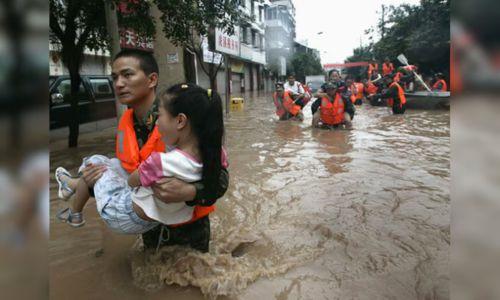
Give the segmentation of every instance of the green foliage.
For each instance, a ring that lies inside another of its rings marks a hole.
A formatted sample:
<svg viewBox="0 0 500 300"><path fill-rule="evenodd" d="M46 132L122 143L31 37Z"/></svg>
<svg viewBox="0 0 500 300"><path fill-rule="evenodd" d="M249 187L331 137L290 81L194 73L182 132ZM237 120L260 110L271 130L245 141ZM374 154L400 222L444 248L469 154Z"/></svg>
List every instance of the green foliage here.
<svg viewBox="0 0 500 300"><path fill-rule="evenodd" d="M287 73L294 73L297 80L304 82L306 76L311 75L318 75L324 73L320 60L314 55L310 53L296 52L290 61L290 63L287 67Z"/></svg>
<svg viewBox="0 0 500 300"><path fill-rule="evenodd" d="M118 3L118 0L49 0L50 11L49 14L49 23L50 29L49 38L51 42L60 46L62 62L68 69L71 81L71 122L69 125L70 132L69 137L69 147L76 147L78 142L79 125L78 100L77 94L81 79L79 72L84 58L84 50L87 48L91 50L109 49L109 43L110 37L106 24L106 20L105 5L112 3ZM146 37L154 37L154 24L152 20L149 16L149 2L145 1L129 1L128 7L132 12L118 19L120 26L134 30L138 35Z"/></svg>
<svg viewBox="0 0 500 300"><path fill-rule="evenodd" d="M67 49L77 56L82 54L85 47L91 50L104 50L109 48L109 35L107 31L104 5L107 4L121 2L117 0L49 0L50 10L50 32L49 37L52 42L61 45L63 54L63 62L67 64L64 53ZM118 13L120 26L133 29L139 35L154 38L155 30L153 19L149 17L149 3L146 1L137 1L137 3L131 1L127 3L127 8L133 12L123 16Z"/></svg>
<svg viewBox="0 0 500 300"><path fill-rule="evenodd" d="M364 60L374 57L380 64L387 56L397 65L399 64L396 59L397 55L402 53L406 55L410 63L419 65L421 71L425 73L431 73L439 71L445 73L449 73L449 51L450 33L449 29L450 19L450 0L421 0L420 5L415 6L406 4L386 7L384 9L387 16L381 17L377 25L378 32L382 37L375 43L372 42L367 46L362 49L358 48L354 50L353 56L349 57L346 61L357 61ZM371 34L369 39L373 40L373 29L369 29L364 33Z"/></svg>
<svg viewBox="0 0 500 300"><path fill-rule="evenodd" d="M195 51L195 44L192 38L200 35L205 36L212 34L213 29L218 28L228 34L234 34L235 26L251 21L239 10L239 0L154 0L157 6L162 13L161 19L163 23L163 31L168 39L177 46L183 46L188 47Z"/></svg>

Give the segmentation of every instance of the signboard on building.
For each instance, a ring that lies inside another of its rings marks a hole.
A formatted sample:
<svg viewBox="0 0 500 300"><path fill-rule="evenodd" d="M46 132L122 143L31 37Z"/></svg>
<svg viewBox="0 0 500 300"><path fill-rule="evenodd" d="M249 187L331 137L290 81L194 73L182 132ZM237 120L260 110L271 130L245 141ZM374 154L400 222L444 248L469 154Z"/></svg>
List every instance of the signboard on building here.
<svg viewBox="0 0 500 300"><path fill-rule="evenodd" d="M222 58L222 54L218 53L215 53L209 50L207 39L206 37L203 37L202 45L203 55L203 61L207 63L217 64L217 65L221 63Z"/></svg>
<svg viewBox="0 0 500 300"><path fill-rule="evenodd" d="M239 31L240 33L239 27L235 27L235 32L233 35L229 35L216 27L215 36L215 46L216 46L215 50L223 53L230 54L235 56L239 56L240 52L240 38Z"/></svg>
<svg viewBox="0 0 500 300"><path fill-rule="evenodd" d="M153 43L152 39L147 39L143 37L138 36L133 30L129 29L120 29L120 47L123 48L134 49L138 49L151 52L153 51Z"/></svg>
<svg viewBox="0 0 500 300"><path fill-rule="evenodd" d="M153 39L140 36L133 30L129 28L125 28L119 27L120 45L121 48L136 49L153 52ZM134 14L137 7L144 4L136 0L121 0L118 4L117 9L118 13L124 16Z"/></svg>
<svg viewBox="0 0 500 300"><path fill-rule="evenodd" d="M168 53L167 56L167 63L170 64L178 63L179 61L178 53L177 52L175 53Z"/></svg>

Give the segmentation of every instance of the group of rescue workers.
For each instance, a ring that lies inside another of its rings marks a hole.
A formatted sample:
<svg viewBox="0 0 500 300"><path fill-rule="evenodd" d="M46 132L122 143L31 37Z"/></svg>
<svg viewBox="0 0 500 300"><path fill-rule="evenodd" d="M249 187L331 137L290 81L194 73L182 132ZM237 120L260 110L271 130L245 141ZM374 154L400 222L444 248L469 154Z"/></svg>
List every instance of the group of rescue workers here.
<svg viewBox="0 0 500 300"><path fill-rule="evenodd" d="M312 123L313 127L326 128L337 128L352 129L352 123L355 113L355 105L362 105L363 99L367 99L372 106L380 106L385 104L383 99L387 99L386 103L392 110L392 114L404 114L406 107L406 99L405 92L411 92L424 89L424 86L415 80L418 72L418 65L403 66L396 69L388 57L382 65L382 74L379 73L379 65L372 59L367 68L366 78L362 80L360 75L354 79L348 76L344 82L338 70L329 71L328 79L315 94L311 90L309 84L304 85L296 80L294 75L290 74L285 83L279 82L275 83L275 91L273 98L279 120L287 120L291 119L303 121L304 117L302 110L306 104L314 98L317 98L311 103ZM434 77L428 80L426 84L432 87L432 91L448 91L447 84L442 73L437 73Z"/></svg>

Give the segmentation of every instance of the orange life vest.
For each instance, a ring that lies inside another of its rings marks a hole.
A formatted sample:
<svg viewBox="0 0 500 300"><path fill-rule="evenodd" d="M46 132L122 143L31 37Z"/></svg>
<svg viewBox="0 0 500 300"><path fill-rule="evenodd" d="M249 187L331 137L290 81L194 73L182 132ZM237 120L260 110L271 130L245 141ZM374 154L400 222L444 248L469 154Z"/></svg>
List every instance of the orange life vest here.
<svg viewBox="0 0 500 300"><path fill-rule="evenodd" d="M350 99L353 104L356 102L356 98L357 90L355 84L353 83L350 87L350 89L349 89L351 93Z"/></svg>
<svg viewBox="0 0 500 300"><path fill-rule="evenodd" d="M370 81L368 82L367 83L366 91L368 95L372 95L377 93L378 89L377 86L376 86Z"/></svg>
<svg viewBox="0 0 500 300"><path fill-rule="evenodd" d="M165 152L165 145L158 130L158 126L155 126L148 139L141 149L139 149L133 123L133 109L127 109L123 114L120 120L117 131L116 140L116 156L120 161L122 166L127 172L131 173L139 167L140 163L146 160L153 151L158 152Z"/></svg>
<svg viewBox="0 0 500 300"><path fill-rule="evenodd" d="M320 112L320 117L322 122L327 125L334 125L341 124L344 120L344 112L345 110L343 101L340 94L337 93L333 102L333 104L328 97L323 97L321 101Z"/></svg>
<svg viewBox="0 0 500 300"><path fill-rule="evenodd" d="M387 75L393 72L394 71L394 67L392 63L386 64L387 63L383 63L382 68L383 76Z"/></svg>
<svg viewBox="0 0 500 300"><path fill-rule="evenodd" d="M402 76L403 76L403 73L399 72L397 72L393 79L394 82L398 82L400 81Z"/></svg>
<svg viewBox="0 0 500 300"><path fill-rule="evenodd" d="M295 116L300 112L301 108L300 106L295 104L294 101L290 95L288 91L284 91L282 105L279 102L277 97L277 93L275 92L273 96L274 98L275 105L277 108L276 114L280 117L286 112L288 112L292 115Z"/></svg>
<svg viewBox="0 0 500 300"><path fill-rule="evenodd" d="M402 107L402 105L406 103L406 99L403 88L396 82L394 82L390 84L389 88L391 88L395 85L397 86L398 90L398 96L400 100L400 107ZM388 106L392 107L394 103L394 99L393 98L389 98L387 102Z"/></svg>
<svg viewBox="0 0 500 300"><path fill-rule="evenodd" d="M441 91L447 91L447 85L445 80L443 79L441 79L437 81L433 86L433 90L437 90L439 89L438 87L441 82L442 86L440 90Z"/></svg>
<svg viewBox="0 0 500 300"><path fill-rule="evenodd" d="M356 99L362 99L363 97L364 90L364 86L363 83L354 83L354 86L355 84L357 90Z"/></svg>
<svg viewBox="0 0 500 300"><path fill-rule="evenodd" d="M152 152L165 152L165 145L158 130L158 126L156 124L148 139L141 149L139 149L133 123L133 109L127 109L123 114L120 120L117 131L116 140L116 157L120 160L122 167L130 173L134 171L139 167L140 163L146 160L150 156ZM172 225L173 226L177 226L193 222L207 215L215 210L215 206L200 206L196 205L194 209L192 219L184 223Z"/></svg>

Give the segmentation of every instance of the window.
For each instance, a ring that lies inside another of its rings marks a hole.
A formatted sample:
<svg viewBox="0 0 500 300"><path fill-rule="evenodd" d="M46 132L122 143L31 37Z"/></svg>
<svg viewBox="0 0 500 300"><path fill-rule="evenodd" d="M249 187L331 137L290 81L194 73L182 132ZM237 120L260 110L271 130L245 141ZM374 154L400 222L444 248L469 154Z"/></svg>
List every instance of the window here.
<svg viewBox="0 0 500 300"><path fill-rule="evenodd" d="M70 102L71 84L69 79L65 79L60 82L55 89L53 94L58 93L62 95L64 100L63 104L70 104ZM85 102L90 101L90 98L84 86L83 87L83 82L81 82L79 88L78 94L79 102Z"/></svg>
<svg viewBox="0 0 500 300"><path fill-rule="evenodd" d="M241 42L246 44L247 42L248 37L247 36L247 28L243 26L241 28Z"/></svg>
<svg viewBox="0 0 500 300"><path fill-rule="evenodd" d="M101 98L110 98L114 97L112 88L108 79L100 78L90 78L90 82L96 98L98 99Z"/></svg>
<svg viewBox="0 0 500 300"><path fill-rule="evenodd" d="M252 44L255 48L257 46L257 42L256 35L257 35L255 31L253 30L251 31L252 39Z"/></svg>

